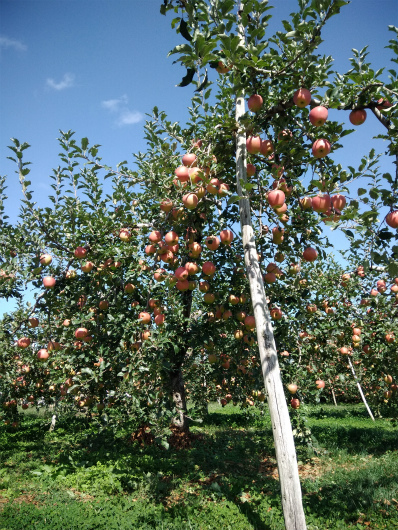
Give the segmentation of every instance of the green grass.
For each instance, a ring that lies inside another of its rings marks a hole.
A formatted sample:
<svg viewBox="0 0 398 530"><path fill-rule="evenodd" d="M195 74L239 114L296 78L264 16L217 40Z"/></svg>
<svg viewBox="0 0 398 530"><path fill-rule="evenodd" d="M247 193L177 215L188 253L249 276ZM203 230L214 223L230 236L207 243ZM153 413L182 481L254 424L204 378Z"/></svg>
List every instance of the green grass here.
<svg viewBox="0 0 398 530"><path fill-rule="evenodd" d="M18 431L0 426L0 530L36 529L41 530L67 530L182 529L283 530L283 523L269 414L249 413L229 405L223 409L213 403L204 422L191 428L196 438L189 449L166 449L153 445L143 447L129 439L134 424L121 426L117 432L99 430L99 424L88 425L83 417L59 420L53 433L48 432L48 417L28 414ZM332 530L365 528L390 530L398 527L398 434L388 419L380 419L373 423L361 406L321 407L306 408L309 425L318 442L316 454L309 458L307 450L298 448L304 503L309 530Z"/></svg>

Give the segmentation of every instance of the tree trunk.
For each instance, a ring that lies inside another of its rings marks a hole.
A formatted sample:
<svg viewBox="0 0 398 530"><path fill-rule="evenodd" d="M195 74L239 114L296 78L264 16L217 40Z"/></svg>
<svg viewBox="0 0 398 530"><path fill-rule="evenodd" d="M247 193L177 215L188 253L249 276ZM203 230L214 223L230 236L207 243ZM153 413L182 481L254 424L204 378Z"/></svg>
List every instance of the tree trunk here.
<svg viewBox="0 0 398 530"><path fill-rule="evenodd" d="M286 530L306 530L306 522L302 502L302 498L295 447L291 424L287 405L282 383L270 315L267 303L262 276L258 261L252 224L249 199L245 197L246 193L242 188L241 181L247 183L246 163L246 134L240 123L240 118L245 114L245 102L243 94L237 97L235 118L239 128L236 143L236 168L237 190L239 197L240 216L245 260L257 330L257 337L262 368L265 385L268 396L268 402L273 432L280 483L283 510ZM239 27L242 45L244 45L244 31L241 23Z"/></svg>
<svg viewBox="0 0 398 530"><path fill-rule="evenodd" d="M173 401L177 410L178 414L173 420L173 424L181 431L189 431L189 420L187 416L187 411L185 389L184 382L181 369L180 370L170 373L170 380L172 392Z"/></svg>

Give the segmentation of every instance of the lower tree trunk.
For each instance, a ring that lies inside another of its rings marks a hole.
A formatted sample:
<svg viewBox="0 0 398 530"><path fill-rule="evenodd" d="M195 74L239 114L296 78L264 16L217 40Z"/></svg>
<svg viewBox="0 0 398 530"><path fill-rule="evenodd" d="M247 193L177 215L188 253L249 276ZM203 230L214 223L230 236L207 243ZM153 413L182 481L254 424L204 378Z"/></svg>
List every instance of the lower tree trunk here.
<svg viewBox="0 0 398 530"><path fill-rule="evenodd" d="M181 368L176 371L170 374L170 379L172 395L174 404L177 410L177 416L173 420L173 424L181 431L189 431L189 420L187 414L187 410L185 390L184 382L182 374Z"/></svg>

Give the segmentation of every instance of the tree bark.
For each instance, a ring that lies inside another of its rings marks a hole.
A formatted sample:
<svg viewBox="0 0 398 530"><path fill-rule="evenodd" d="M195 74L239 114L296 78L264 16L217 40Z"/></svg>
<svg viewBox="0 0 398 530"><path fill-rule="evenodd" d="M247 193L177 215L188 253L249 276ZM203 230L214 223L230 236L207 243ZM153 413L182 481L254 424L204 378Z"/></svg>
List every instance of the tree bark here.
<svg viewBox="0 0 398 530"><path fill-rule="evenodd" d="M187 410L185 388L184 382L181 369L178 370L170 374L170 380L172 392L173 401L177 410L178 415L173 419L173 424L181 431L189 431L189 420L187 416Z"/></svg>
<svg viewBox="0 0 398 530"><path fill-rule="evenodd" d="M266 298L262 276L258 261L253 228L251 218L250 203L240 182L247 183L246 163L246 134L240 123L240 118L245 114L245 102L243 94L239 94L236 100L236 107L235 118L239 128L236 141L236 168L237 192L240 198L239 202L241 226L245 261L257 331L257 337L263 375L267 394L274 439L280 483L283 510L286 530L307 530L302 502L302 498L294 440L288 409L282 383L270 315ZM242 46L244 44L244 32L243 27L240 23L239 28Z"/></svg>

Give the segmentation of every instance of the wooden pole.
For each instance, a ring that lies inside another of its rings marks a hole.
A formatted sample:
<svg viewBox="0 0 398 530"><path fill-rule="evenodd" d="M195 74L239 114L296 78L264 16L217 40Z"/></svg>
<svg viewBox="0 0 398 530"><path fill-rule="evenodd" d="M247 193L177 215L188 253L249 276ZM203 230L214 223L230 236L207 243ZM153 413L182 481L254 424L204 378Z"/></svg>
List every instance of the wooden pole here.
<svg viewBox="0 0 398 530"><path fill-rule="evenodd" d="M369 415L373 421L375 421L374 417L370 408L364 395L359 381L357 377L353 366L350 358L348 358L349 365L352 373L356 382L359 392L363 402L364 403Z"/></svg>
<svg viewBox="0 0 398 530"><path fill-rule="evenodd" d="M250 202L241 184L247 182L247 165L246 134L240 122L241 117L245 114L245 103L244 94L239 94L236 99L235 117L238 128L236 143L236 168L237 192L240 198L239 202L240 216L245 262L250 287L251 297L256 324L258 345L271 420L275 446L281 492L283 510L286 530L307 530L302 502L302 498L294 440L288 409L282 383L271 321L264 288L263 280L257 256L254 233L251 219ZM244 27L239 23L239 31L242 45L244 45Z"/></svg>

